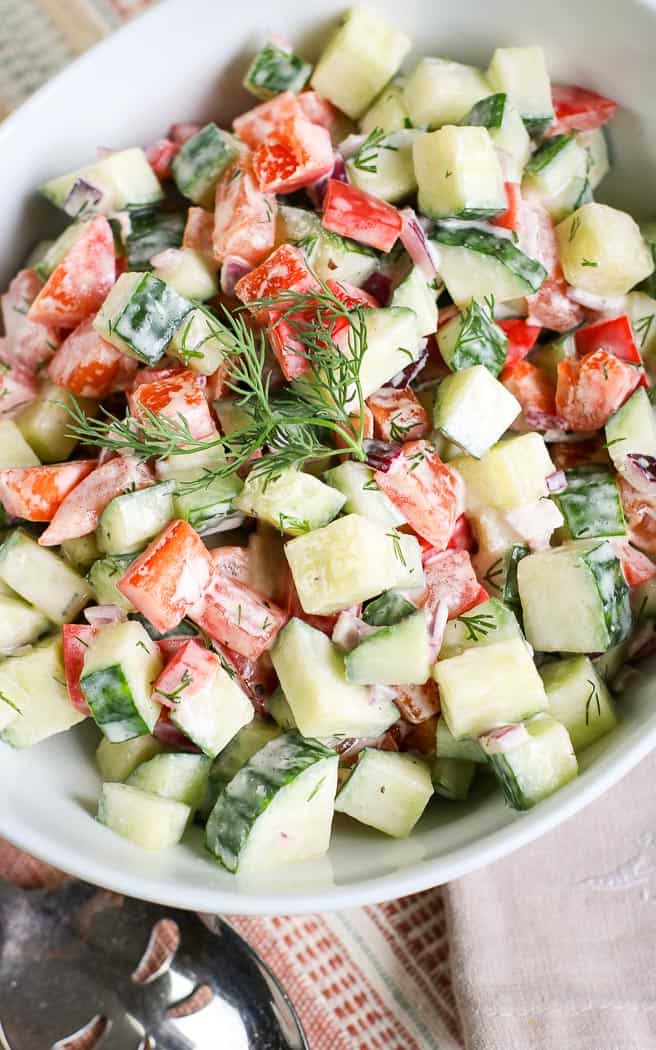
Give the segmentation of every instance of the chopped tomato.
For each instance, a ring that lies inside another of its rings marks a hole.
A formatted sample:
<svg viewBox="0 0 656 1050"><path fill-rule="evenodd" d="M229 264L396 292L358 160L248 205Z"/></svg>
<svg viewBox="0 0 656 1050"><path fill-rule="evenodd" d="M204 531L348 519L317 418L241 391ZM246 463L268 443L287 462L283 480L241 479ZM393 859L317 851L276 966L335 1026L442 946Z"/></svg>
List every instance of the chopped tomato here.
<svg viewBox="0 0 656 1050"><path fill-rule="evenodd" d="M118 456L99 466L78 483L61 502L54 515L49 526L37 541L44 546L55 546L66 540L88 535L96 529L101 513L112 499L126 492L144 488L154 483L154 477L148 466L135 457Z"/></svg>
<svg viewBox="0 0 656 1050"><path fill-rule="evenodd" d="M186 369L181 364L174 367L164 368L140 368L133 378L130 389L133 394L140 386L157 382L162 381L170 377L179 376L185 373Z"/></svg>
<svg viewBox="0 0 656 1050"><path fill-rule="evenodd" d="M453 619L477 604L479 600L480 585L472 565L468 551L464 550L447 549L439 551L429 550L423 557L424 572L426 581L426 589L419 602L420 606L428 608L434 614L440 603L445 603L448 609L448 618Z"/></svg>
<svg viewBox="0 0 656 1050"><path fill-rule="evenodd" d="M649 557L637 550L627 541L619 538L612 541L616 553L620 560L627 584L631 587L636 587L656 576L656 565Z"/></svg>
<svg viewBox="0 0 656 1050"><path fill-rule="evenodd" d="M110 393L125 392L132 386L139 367L139 362L129 357L125 354L120 355L118 368L111 386Z"/></svg>
<svg viewBox="0 0 656 1050"><path fill-rule="evenodd" d="M301 117L293 119L276 126L267 140L257 147L253 155L253 170L259 186L264 193L291 193L308 186L332 172L334 160L330 135L326 129Z"/></svg>
<svg viewBox="0 0 656 1050"><path fill-rule="evenodd" d="M153 686L153 699L163 705L174 709L180 701L191 698L199 694L211 684L221 664L217 654L208 649L201 643L190 638L186 643L178 647L175 653L163 669Z"/></svg>
<svg viewBox="0 0 656 1050"><path fill-rule="evenodd" d="M112 388L124 355L99 335L93 327L94 318L90 317L79 325L63 342L49 363L48 372L50 379L59 386L65 388L82 397L102 399L108 395Z"/></svg>
<svg viewBox="0 0 656 1050"><path fill-rule="evenodd" d="M555 120L549 129L550 135L566 132L594 130L606 124L615 114L618 108L618 103L610 99L578 86L553 84L552 92Z"/></svg>
<svg viewBox="0 0 656 1050"><path fill-rule="evenodd" d="M64 668L67 690L72 704L80 713L89 716L91 713L80 685L80 681L86 653L98 630L96 626L80 624L64 624L62 628L63 654Z"/></svg>
<svg viewBox="0 0 656 1050"><path fill-rule="evenodd" d="M207 398L210 403L228 397L232 392L229 385L230 369L230 365L229 361L224 361L215 372L207 377Z"/></svg>
<svg viewBox="0 0 656 1050"><path fill-rule="evenodd" d="M247 158L242 157L231 165L217 185L212 243L215 261L222 263L228 255L237 255L250 265L257 265L271 252L275 244L276 213L277 207L275 194L264 193L259 189Z"/></svg>
<svg viewBox="0 0 656 1050"><path fill-rule="evenodd" d="M641 366L642 360L639 350L634 338L630 321L626 314L609 320L605 319L584 326L576 330L574 337L577 352L582 356L600 349L608 351L624 361Z"/></svg>
<svg viewBox="0 0 656 1050"><path fill-rule="evenodd" d="M336 281L332 279L327 279L326 284L330 289L335 297L341 301L349 310L359 306L366 307L376 308L381 305L376 298L363 289L357 287L343 281Z"/></svg>
<svg viewBox="0 0 656 1050"><path fill-rule="evenodd" d="M28 311L43 287L43 283L34 271L25 269L19 272L9 286L8 290L1 298L2 314L6 338L6 350L12 360L29 371L34 371L50 359L61 341L58 329L49 325L38 323L28 316ZM4 411L10 406L2 405Z"/></svg>
<svg viewBox="0 0 656 1050"><path fill-rule="evenodd" d="M431 334L427 340L428 360L421 373L422 385L430 386L432 384L436 384L451 373L440 352L438 342L435 334ZM446 320L461 313L457 308L446 307L444 311L440 310L440 318L439 325L446 322ZM443 323L442 318L442 314L448 315Z"/></svg>
<svg viewBox="0 0 656 1050"><path fill-rule="evenodd" d="M244 113L233 121L233 128L235 133L249 147L254 150L263 143L266 143L277 128L290 120L302 118L303 112L299 103L298 97L291 92L284 92Z"/></svg>
<svg viewBox="0 0 656 1050"><path fill-rule="evenodd" d="M117 588L160 633L166 633L178 625L192 607L196 606L208 586L212 573L211 558L202 540L187 522L174 519L130 566L118 582Z"/></svg>
<svg viewBox="0 0 656 1050"><path fill-rule="evenodd" d="M395 687L394 702L398 708L402 717L408 722L414 725L424 723L438 713L440 709L439 693L435 682L431 679L422 685L405 684ZM433 731L432 750L435 751L435 735Z"/></svg>
<svg viewBox="0 0 656 1050"><path fill-rule="evenodd" d="M235 287L235 294L243 303L248 304L264 299L271 299L283 292L291 291L301 293L320 292L321 288L316 278L308 268L304 254L299 248L290 244L282 244L262 263L239 280ZM272 311L268 310L255 311L256 319L263 324L272 318Z"/></svg>
<svg viewBox="0 0 656 1050"><path fill-rule="evenodd" d="M306 355L306 351L302 342L298 337L291 323L286 318L280 318L268 331L269 343L285 377L289 381L296 379L308 372L311 367Z"/></svg>
<svg viewBox="0 0 656 1050"><path fill-rule="evenodd" d="M414 441L404 445L401 455L394 459L387 472L375 471L375 479L380 488L403 514L411 528L440 551L446 548L462 509L462 482L452 469L445 465L427 441Z"/></svg>
<svg viewBox="0 0 656 1050"><path fill-rule="evenodd" d="M210 553L215 572L248 585L250 581L250 557L248 548L236 546L225 546L213 549Z"/></svg>
<svg viewBox="0 0 656 1050"><path fill-rule="evenodd" d="M153 730L153 736L160 740L168 747L177 752L185 752L199 754L200 750L175 724L170 721L170 712L168 708L162 706L158 720Z"/></svg>
<svg viewBox="0 0 656 1050"><path fill-rule="evenodd" d="M189 207L186 224L183 236L183 247L191 249L202 255L213 266L215 262L213 250L212 239L214 224L214 216L211 212L199 207Z"/></svg>
<svg viewBox="0 0 656 1050"><path fill-rule="evenodd" d="M294 617L302 619L311 626L331 637L339 615L330 615L324 616L305 613L301 604L292 578L290 573L288 580L288 593L286 605L286 611L288 620Z"/></svg>
<svg viewBox="0 0 656 1050"><path fill-rule="evenodd" d="M272 646L278 633L287 621L287 616L283 610L260 597L248 586L231 577L215 572L208 587L200 600L190 611L190 617L203 631L220 644L250 659L255 659Z"/></svg>
<svg viewBox="0 0 656 1050"><path fill-rule="evenodd" d="M113 233L108 221L104 216L96 216L89 224L62 261L50 276L29 309L27 318L38 323L68 328L74 328L91 315L97 312L111 290L116 278L116 263Z"/></svg>
<svg viewBox="0 0 656 1050"><path fill-rule="evenodd" d="M157 639L156 642L157 647L165 663L169 662L183 646L189 642L190 638L189 634L175 636L169 635L164 638ZM203 641L201 633L193 637L200 642Z"/></svg>
<svg viewBox="0 0 656 1050"><path fill-rule="evenodd" d="M374 435L374 418L371 410L365 402L363 409L363 439L371 439ZM360 419L360 413L349 416L349 421L350 429L354 436L359 435ZM347 448L346 442L340 435L334 432L332 438L335 448Z"/></svg>
<svg viewBox="0 0 656 1050"><path fill-rule="evenodd" d="M600 349L579 359L568 358L559 362L556 395L557 414L564 419L568 429L576 431L591 431L601 428L615 411L621 406L640 383L640 373L638 369L626 363L608 351Z"/></svg>
<svg viewBox="0 0 656 1050"><path fill-rule="evenodd" d="M521 196L521 192L519 184L511 182L505 182L505 188L507 200L507 210L503 213L495 217L490 220L493 225L515 231L518 229L520 218Z"/></svg>
<svg viewBox="0 0 656 1050"><path fill-rule="evenodd" d="M505 332L508 342L506 360L504 369L525 358L535 344L541 332L540 326L528 324L524 319L496 320L497 325Z"/></svg>
<svg viewBox="0 0 656 1050"><path fill-rule="evenodd" d="M461 514L458 518L448 543L448 549L453 549L459 551L467 551L471 553L476 548L476 543L474 535L466 515Z"/></svg>
<svg viewBox="0 0 656 1050"><path fill-rule="evenodd" d="M329 102L315 91L309 89L297 96L298 103L304 116L313 123L321 126L331 133L335 130L340 120L339 111Z"/></svg>
<svg viewBox="0 0 656 1050"><path fill-rule="evenodd" d="M386 442L393 441L402 443L419 439L429 433L431 426L426 410L410 388L402 390L391 387L384 387L368 398L367 403L373 415L375 436Z"/></svg>
<svg viewBox="0 0 656 1050"><path fill-rule="evenodd" d="M97 460L81 460L52 465L0 470L0 501L9 515L29 521L38 522L48 522L52 520L58 508L69 493L96 468Z"/></svg>
<svg viewBox="0 0 656 1050"><path fill-rule="evenodd" d="M37 382L33 373L10 357L6 349L7 339L0 338L0 411L7 412L34 399L37 395L38 389Z"/></svg>
<svg viewBox="0 0 656 1050"><path fill-rule="evenodd" d="M183 371L149 383L141 384L129 396L130 412L138 419L144 419L147 412L164 417L177 424L184 421L192 438L201 439L209 437L215 433L215 427L210 411L206 395L206 378L190 370Z"/></svg>
<svg viewBox="0 0 656 1050"><path fill-rule="evenodd" d="M181 144L172 141L168 139L160 139L149 146L145 151L148 162L159 180L164 181L169 180L172 176L172 163L175 157L181 148Z"/></svg>
<svg viewBox="0 0 656 1050"><path fill-rule="evenodd" d="M397 209L386 202L353 186L330 178L324 202L322 224L325 229L385 252L391 251L401 232L403 221Z"/></svg>
<svg viewBox="0 0 656 1050"><path fill-rule="evenodd" d="M558 332L565 332L575 327L583 320L584 314L583 308L568 297L568 286L561 269L554 224L547 210L538 201L521 199L518 230L520 248L530 257L541 263L548 273L539 291L527 297L529 324L542 326Z"/></svg>
<svg viewBox="0 0 656 1050"><path fill-rule="evenodd" d="M556 419L555 386L551 378L544 370L525 360L518 360L515 364L505 367L501 377L503 384L520 403L526 421L530 427L532 420L539 424L547 416L553 423ZM552 429L539 426L539 429Z"/></svg>
<svg viewBox="0 0 656 1050"><path fill-rule="evenodd" d="M645 494L636 489L620 476L618 480L622 504L629 531L630 541L637 547L650 554L656 554L656 499Z"/></svg>
<svg viewBox="0 0 656 1050"><path fill-rule="evenodd" d="M420 753L429 755L435 753L435 748L437 724L437 714L413 726L402 742L402 751L415 751Z"/></svg>
<svg viewBox="0 0 656 1050"><path fill-rule="evenodd" d="M180 122L173 124L169 129L168 138L181 147L187 141L199 132L203 128L202 124L194 122Z"/></svg>

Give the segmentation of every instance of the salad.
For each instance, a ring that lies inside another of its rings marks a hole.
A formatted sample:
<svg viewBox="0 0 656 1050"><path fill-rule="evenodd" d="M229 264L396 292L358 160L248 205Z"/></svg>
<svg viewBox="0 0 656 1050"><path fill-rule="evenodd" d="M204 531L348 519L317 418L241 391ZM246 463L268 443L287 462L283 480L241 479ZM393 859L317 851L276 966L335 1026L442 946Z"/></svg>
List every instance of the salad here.
<svg viewBox="0 0 656 1050"><path fill-rule="evenodd" d="M630 664L652 649L656 597L656 433L651 382L656 375L656 229L594 199L610 164L603 130L618 104L581 87L551 84L540 47L499 47L486 70L433 56L400 73L411 40L375 11L357 6L346 14L314 67L276 38L255 54L243 83L258 101L231 125L177 123L154 144L109 151L40 187L66 223L60 237L37 245L1 299L5 335L1 342L0 497L4 538L0 553L0 729L5 744L24 749L89 719L98 727L99 820L147 850L169 847L199 821L210 853L230 872L258 872L326 853L335 811L393 837L408 836L434 797L463 802L476 782L494 781L515 810L528 809L578 776L578 754L613 729Z"/></svg>

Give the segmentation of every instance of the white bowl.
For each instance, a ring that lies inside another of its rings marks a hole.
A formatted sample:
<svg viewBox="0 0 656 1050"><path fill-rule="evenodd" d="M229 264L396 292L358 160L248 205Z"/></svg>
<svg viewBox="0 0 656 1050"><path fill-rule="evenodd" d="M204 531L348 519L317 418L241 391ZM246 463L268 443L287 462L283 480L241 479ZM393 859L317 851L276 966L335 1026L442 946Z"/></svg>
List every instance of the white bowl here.
<svg viewBox="0 0 656 1050"><path fill-rule="evenodd" d="M77 876L122 893L178 907L225 913L287 913L345 908L397 897L439 884L493 861L553 828L612 786L656 745L656 710L648 674L621 701L622 725L588 757L580 778L525 816L511 813L497 794L477 797L465 805L434 802L409 841L392 841L354 822L338 821L329 858L247 882L225 872L203 852L201 836L161 855L146 854L93 820L100 783L92 761L97 736L90 724L20 753L0 744L0 833L28 851ZM35 197L33 190L47 178L91 159L97 145L120 147L153 141L172 121L216 117L225 121L250 104L239 83L245 64L267 26L301 44L311 57L326 27L343 6L331 0L279 0L274 9L260 0L223 5L214 0L180 0L164 3L79 60L6 121L0 132L0 150L3 160L3 206L0 212L0 242L4 248L0 278L3 287L34 241L57 220L53 209ZM553 0L548 4L534 0L469 0L439 8L428 0L377 1L414 38L420 51L485 64L495 46L536 42L545 46L553 78L587 85L618 99L623 107L611 133L615 166L604 192L605 199L639 214L649 210L656 149L656 64L656 10L636 0Z"/></svg>

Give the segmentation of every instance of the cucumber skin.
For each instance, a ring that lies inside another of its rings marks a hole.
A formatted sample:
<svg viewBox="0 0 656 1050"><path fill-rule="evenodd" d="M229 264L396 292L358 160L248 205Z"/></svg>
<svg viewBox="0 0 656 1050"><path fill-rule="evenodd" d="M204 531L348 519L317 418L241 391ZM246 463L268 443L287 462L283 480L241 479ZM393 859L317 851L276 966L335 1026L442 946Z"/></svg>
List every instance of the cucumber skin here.
<svg viewBox="0 0 656 1050"><path fill-rule="evenodd" d="M495 129L501 128L507 103L507 93L496 93L482 99L474 105L470 111L459 123L464 126L480 126Z"/></svg>
<svg viewBox="0 0 656 1050"><path fill-rule="evenodd" d="M575 139L575 134L559 134L545 141L533 155L526 166L525 170L527 174L536 174L540 172L552 162L569 143Z"/></svg>
<svg viewBox="0 0 656 1050"><path fill-rule="evenodd" d="M610 472L580 469L575 468L566 472L568 488L554 498L565 520L565 524L571 539L588 539L592 537L621 536L626 535L626 526L617 481Z"/></svg>
<svg viewBox="0 0 656 1050"><path fill-rule="evenodd" d="M486 231L473 228L465 229L453 229L439 223L430 234L431 239L446 246L466 248L495 259L523 281L535 292L540 288L547 276L547 271L540 263L524 254L508 238L498 237Z"/></svg>
<svg viewBox="0 0 656 1050"><path fill-rule="evenodd" d="M128 682L119 664L93 672L81 678L80 685L95 722L110 741L117 742L148 734L152 731L137 710L133 701ZM110 727L118 723L118 730L113 734Z"/></svg>
<svg viewBox="0 0 656 1050"><path fill-rule="evenodd" d="M384 593L379 597L368 603L363 612L362 617L363 621L371 626L392 626L416 612L416 606L399 593L391 590Z"/></svg>
<svg viewBox="0 0 656 1050"><path fill-rule="evenodd" d="M114 333L129 346L134 357L150 366L156 364L162 357L185 316L192 308L192 304L151 273L146 273L135 289L113 326Z"/></svg>
<svg viewBox="0 0 656 1050"><path fill-rule="evenodd" d="M583 556L592 573L602 601L604 617L609 635L609 649L623 641L631 631L633 621L630 602L630 592L621 567L621 563L608 543L603 543Z"/></svg>

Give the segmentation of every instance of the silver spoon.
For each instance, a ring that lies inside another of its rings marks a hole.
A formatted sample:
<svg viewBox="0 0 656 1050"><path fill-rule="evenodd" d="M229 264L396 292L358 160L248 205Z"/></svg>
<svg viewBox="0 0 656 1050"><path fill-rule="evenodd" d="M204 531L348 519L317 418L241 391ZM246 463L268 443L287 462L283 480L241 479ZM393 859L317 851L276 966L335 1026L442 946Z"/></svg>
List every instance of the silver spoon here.
<svg viewBox="0 0 656 1050"><path fill-rule="evenodd" d="M0 1050L129 1050L310 1050L292 1005L270 970L247 944L221 919L162 907L113 894L84 883L70 882L55 890L22 891L0 882Z"/></svg>

